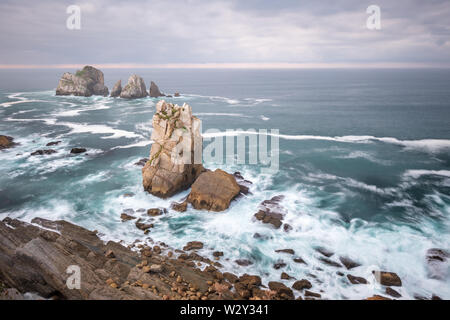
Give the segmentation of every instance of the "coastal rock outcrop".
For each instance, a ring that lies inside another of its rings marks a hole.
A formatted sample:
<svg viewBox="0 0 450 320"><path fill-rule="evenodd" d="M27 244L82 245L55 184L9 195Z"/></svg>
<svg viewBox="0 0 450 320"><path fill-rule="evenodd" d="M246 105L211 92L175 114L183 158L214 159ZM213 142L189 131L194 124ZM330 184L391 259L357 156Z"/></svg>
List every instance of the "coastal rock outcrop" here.
<svg viewBox="0 0 450 320"><path fill-rule="evenodd" d="M128 80L128 82L125 86L121 91L120 96L122 98L131 99L142 98L147 96L148 95L146 89L145 83L143 79L140 77L136 75L132 75Z"/></svg>
<svg viewBox="0 0 450 320"><path fill-rule="evenodd" d="M218 280L218 276L223 279L223 275L218 272L208 272L189 266L189 261L168 258L157 253L156 246L152 249L143 245L139 253L112 241L104 242L93 232L65 221L53 221L37 218L28 223L6 217L0 224L0 299L3 287L16 294L12 299L19 299L21 294L31 292L44 299L66 299L115 300L146 299L155 300L182 299L196 300L234 299L238 296L231 291L223 280ZM82 280L77 282L77 271Z"/></svg>
<svg viewBox="0 0 450 320"><path fill-rule="evenodd" d="M161 93L158 86L152 80L151 82L149 91L150 97L158 98L157 97L165 96Z"/></svg>
<svg viewBox="0 0 450 320"><path fill-rule="evenodd" d="M240 192L240 188L235 179L234 176L220 169L216 169L215 171L208 171L201 174L197 179L192 186L192 189L187 200L195 209L215 211L221 211L225 210L229 207L230 203Z"/></svg>
<svg viewBox="0 0 450 320"><path fill-rule="evenodd" d="M171 196L182 190L189 188L196 179L204 170L201 161L202 146L201 125L201 121L192 115L192 110L190 106L186 104L182 106L175 105L161 100L156 107L156 112L152 119L153 126L153 130L151 138L154 142L151 148L149 159L142 170L143 176L143 185L145 190L152 194L163 198Z"/></svg>
<svg viewBox="0 0 450 320"><path fill-rule="evenodd" d="M67 95L84 96L88 97L94 95L108 96L108 88L104 84L104 76L102 71L91 66L85 66L82 70L78 70L75 75L68 72L64 73L58 84L56 91L56 95Z"/></svg>
<svg viewBox="0 0 450 320"><path fill-rule="evenodd" d="M120 80L116 82L111 91L110 97L119 97L122 91L122 89L121 80Z"/></svg>
<svg viewBox="0 0 450 320"><path fill-rule="evenodd" d="M0 135L0 150L4 149L9 148L15 145L16 144L12 141L14 140L12 137L3 135Z"/></svg>
<svg viewBox="0 0 450 320"><path fill-rule="evenodd" d="M267 224L271 224L277 229L281 227L283 218L284 217L285 209L279 204L284 198L284 196L280 195L279 196L275 196L268 200L263 201L260 205L259 211L254 215L256 219L262 222Z"/></svg>

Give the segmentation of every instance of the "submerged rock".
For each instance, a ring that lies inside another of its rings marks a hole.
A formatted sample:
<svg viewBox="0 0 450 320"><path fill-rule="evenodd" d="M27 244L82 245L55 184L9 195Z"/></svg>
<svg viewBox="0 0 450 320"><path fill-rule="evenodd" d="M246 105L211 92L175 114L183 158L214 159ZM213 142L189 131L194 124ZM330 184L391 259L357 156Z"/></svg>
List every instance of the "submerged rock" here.
<svg viewBox="0 0 450 320"><path fill-rule="evenodd" d="M120 96L122 98L131 99L142 98L147 96L148 95L146 89L145 83L143 79L140 77L136 75L132 75L128 80L128 82L125 86L121 91Z"/></svg>
<svg viewBox="0 0 450 320"><path fill-rule="evenodd" d="M63 141L54 141L47 143L46 146L53 146L58 145Z"/></svg>
<svg viewBox="0 0 450 320"><path fill-rule="evenodd" d="M150 97L154 97L155 98L164 96L165 95L161 93L157 85L152 81L151 82L149 92Z"/></svg>
<svg viewBox="0 0 450 320"><path fill-rule="evenodd" d="M48 155L53 154L58 152L52 149L46 149L44 150L38 150L31 153L31 156L42 155Z"/></svg>
<svg viewBox="0 0 450 320"><path fill-rule="evenodd" d="M58 84L56 91L56 95L61 95L90 96L95 95L108 96L108 88L104 84L104 77L103 72L91 66L85 66L82 70L78 70L75 75L68 72L64 73Z"/></svg>
<svg viewBox="0 0 450 320"><path fill-rule="evenodd" d="M9 148L15 145L16 144L12 141L14 140L12 137L3 135L0 135L0 150L3 149Z"/></svg>
<svg viewBox="0 0 450 320"><path fill-rule="evenodd" d="M119 97L121 95L122 89L121 80L120 80L116 82L111 91L110 97Z"/></svg>
<svg viewBox="0 0 450 320"><path fill-rule="evenodd" d="M349 270L357 267L361 266L361 264L356 262L351 259L347 257L341 257L343 256L339 257L340 262Z"/></svg>
<svg viewBox="0 0 450 320"><path fill-rule="evenodd" d="M141 159L135 163L133 163L137 166L139 166L144 167L147 162L150 159L146 158L143 158Z"/></svg>
<svg viewBox="0 0 450 320"><path fill-rule="evenodd" d="M192 186L192 189L187 199L187 200L195 209L217 211L221 211L225 210L229 207L230 203L239 193L240 189L234 177L222 170L218 169L214 171L208 171L201 174L197 179Z"/></svg>
<svg viewBox="0 0 450 320"><path fill-rule="evenodd" d="M70 153L73 154L77 154L84 153L88 150L84 148L72 148Z"/></svg>
<svg viewBox="0 0 450 320"><path fill-rule="evenodd" d="M354 276L350 274L348 274L347 277L351 284L367 284L367 280L361 277Z"/></svg>

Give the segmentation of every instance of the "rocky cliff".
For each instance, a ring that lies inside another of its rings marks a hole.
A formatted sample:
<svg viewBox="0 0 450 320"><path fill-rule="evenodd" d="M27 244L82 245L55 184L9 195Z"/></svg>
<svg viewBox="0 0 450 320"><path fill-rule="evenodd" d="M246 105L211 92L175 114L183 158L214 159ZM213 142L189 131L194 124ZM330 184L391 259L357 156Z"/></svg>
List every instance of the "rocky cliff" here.
<svg viewBox="0 0 450 320"><path fill-rule="evenodd" d="M161 100L156 107L156 112L152 119L153 126L153 130L151 138L154 142L151 148L149 160L142 169L143 175L143 187L149 192L160 197L169 197L180 191L190 187L195 180L204 169L201 163L202 144L201 129L201 121L192 115L192 110L190 106L186 104L182 106L174 105Z"/></svg>
<svg viewBox="0 0 450 320"><path fill-rule="evenodd" d="M104 77L103 72L91 66L86 66L81 70L77 71L76 74L67 73L69 72L64 73L58 84L56 91L56 95L61 95L90 96L95 95L108 96L108 88L104 84Z"/></svg>

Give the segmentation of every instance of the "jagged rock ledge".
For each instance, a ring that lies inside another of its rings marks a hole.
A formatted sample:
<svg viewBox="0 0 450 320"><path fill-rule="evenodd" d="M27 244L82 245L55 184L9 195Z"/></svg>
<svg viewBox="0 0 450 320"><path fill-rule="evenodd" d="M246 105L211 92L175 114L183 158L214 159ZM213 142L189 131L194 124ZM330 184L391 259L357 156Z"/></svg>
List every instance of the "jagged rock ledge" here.
<svg viewBox="0 0 450 320"><path fill-rule="evenodd" d="M248 299L286 298L285 289L279 293L261 289L261 279L257 276L245 275L238 277L230 273L222 273L215 267L221 264L199 256L194 251L188 254L181 250L173 250L162 244L151 247L144 245L138 245L139 253L112 241L105 243L93 232L65 221L54 221L38 218L33 219L31 224L6 217L0 224L0 282L3 286L0 298L4 297L4 288L15 288L7 290L18 300L23 293L33 292L46 299L176 299L187 300ZM70 266L79 266L81 275L80 289L70 289L66 283L71 273L66 272ZM198 249L200 245L191 243L184 249L189 250ZM175 259L174 252L179 255Z"/></svg>

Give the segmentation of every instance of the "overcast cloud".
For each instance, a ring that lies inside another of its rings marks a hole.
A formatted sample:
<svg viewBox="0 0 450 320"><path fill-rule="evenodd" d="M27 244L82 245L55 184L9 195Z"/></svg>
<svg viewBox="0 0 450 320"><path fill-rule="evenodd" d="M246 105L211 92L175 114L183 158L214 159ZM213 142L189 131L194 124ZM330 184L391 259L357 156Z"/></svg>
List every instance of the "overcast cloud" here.
<svg viewBox="0 0 450 320"><path fill-rule="evenodd" d="M210 63L239 63L380 64L387 63L425 64L450 67L450 1L427 0L371 1L352 0L346 1L313 1L235 0L225 1L181 0L77 1L43 0L38 1L2 0L0 4L0 65L99 64L187 64ZM366 9L371 3L381 7L382 30L367 30L366 25ZM67 30L66 25L66 7L74 3L81 7L81 30Z"/></svg>

